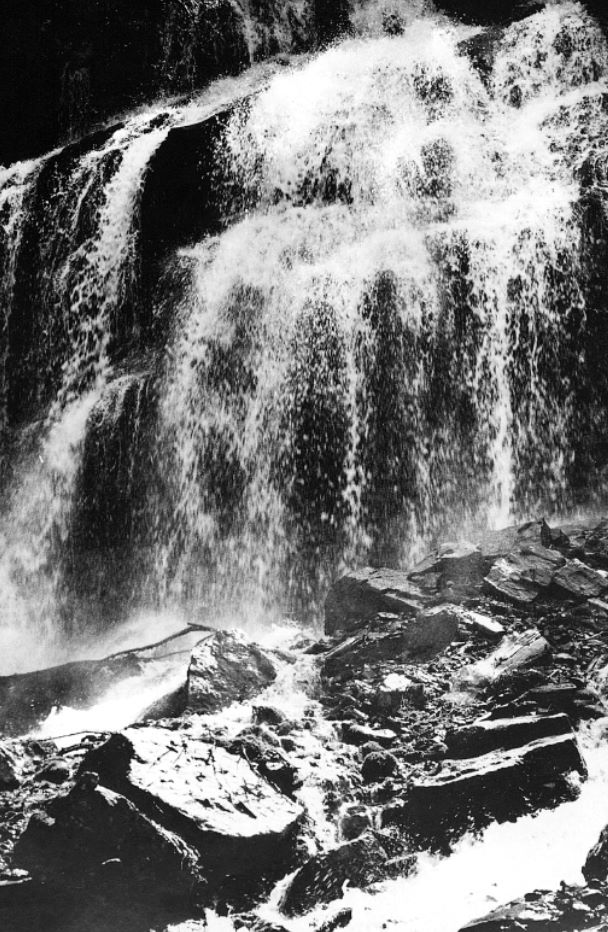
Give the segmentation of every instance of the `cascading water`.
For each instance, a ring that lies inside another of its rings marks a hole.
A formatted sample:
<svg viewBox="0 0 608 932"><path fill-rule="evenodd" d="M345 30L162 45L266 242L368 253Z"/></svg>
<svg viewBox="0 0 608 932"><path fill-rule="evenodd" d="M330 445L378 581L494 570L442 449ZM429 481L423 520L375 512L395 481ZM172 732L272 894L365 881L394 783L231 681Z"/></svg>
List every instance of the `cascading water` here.
<svg viewBox="0 0 608 932"><path fill-rule="evenodd" d="M474 66L467 54L473 31L425 16L411 22L402 35L345 42L304 67L276 77L269 88L230 121L223 154L255 209L223 235L208 238L179 259L191 267L192 284L179 314L159 422L174 494L174 519L160 534L160 576L173 576L179 597L261 592L270 603L299 596L308 605L336 563L356 557L397 564L413 554L417 543L470 522L499 524L539 506L556 511L570 503L579 384L585 380L586 303L580 210L580 173L608 127L604 110L608 51L601 32L577 5L566 2L510 27L499 40L485 37L492 73Z"/></svg>
<svg viewBox="0 0 608 932"><path fill-rule="evenodd" d="M276 607L314 612L333 573L349 561L403 564L438 535L508 520L541 507L551 513L577 502L578 485L602 493L601 473L593 454L604 434L607 388L595 372L604 331L601 276L590 273L606 242L594 178L601 178L608 51L602 33L578 3L560 2L499 33L462 26L427 11L423 4L357 4L352 38L273 77L271 67L214 85L194 102L146 109L84 144L50 156L37 166L8 169L2 187L7 247L3 249L4 387L11 437L19 436L3 518L6 631L46 629L49 636L83 627L88 584L94 601L135 608L161 603L191 613L206 604L216 615ZM222 108L233 115L217 131L214 158L222 168L223 213L165 266L158 281L141 286L140 210L149 167L176 127L199 124ZM137 541L126 493L123 524L102 512L104 472L121 471L101 455L82 461L87 432L103 450L101 422L124 435L124 475L139 476ZM139 569L118 599L103 591L113 573L85 573L73 557L87 519L117 526L103 536L94 561L117 568L131 547ZM132 377L139 387L120 393L110 380ZM166 327L169 345L162 366L156 364ZM135 419L124 412L139 397ZM116 528L128 529L119 549Z"/></svg>

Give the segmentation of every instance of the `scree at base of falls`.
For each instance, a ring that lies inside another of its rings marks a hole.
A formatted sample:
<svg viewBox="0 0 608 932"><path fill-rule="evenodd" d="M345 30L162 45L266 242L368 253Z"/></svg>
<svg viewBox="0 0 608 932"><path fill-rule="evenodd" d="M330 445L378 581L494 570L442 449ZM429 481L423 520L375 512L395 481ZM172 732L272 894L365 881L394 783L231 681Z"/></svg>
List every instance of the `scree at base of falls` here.
<svg viewBox="0 0 608 932"><path fill-rule="evenodd" d="M9 2L0 86L6 112L0 138L0 329L0 920L8 930L131 932L251 929L255 932L391 928L440 932L603 929L608 923L607 762L608 704L608 46L605 13L593 2L369 0L141 0L127 10L115 0Z"/></svg>

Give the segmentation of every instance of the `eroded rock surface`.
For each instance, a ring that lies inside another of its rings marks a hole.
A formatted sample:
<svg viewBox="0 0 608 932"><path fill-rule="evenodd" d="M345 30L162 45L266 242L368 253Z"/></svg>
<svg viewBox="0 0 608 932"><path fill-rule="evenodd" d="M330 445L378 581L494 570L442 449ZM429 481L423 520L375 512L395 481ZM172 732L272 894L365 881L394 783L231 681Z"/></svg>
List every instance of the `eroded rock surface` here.
<svg viewBox="0 0 608 932"><path fill-rule="evenodd" d="M213 713L233 702L238 702L253 698L276 679L276 668L268 654L238 631L219 631L203 641L193 652L188 672L187 693L187 706L191 711Z"/></svg>

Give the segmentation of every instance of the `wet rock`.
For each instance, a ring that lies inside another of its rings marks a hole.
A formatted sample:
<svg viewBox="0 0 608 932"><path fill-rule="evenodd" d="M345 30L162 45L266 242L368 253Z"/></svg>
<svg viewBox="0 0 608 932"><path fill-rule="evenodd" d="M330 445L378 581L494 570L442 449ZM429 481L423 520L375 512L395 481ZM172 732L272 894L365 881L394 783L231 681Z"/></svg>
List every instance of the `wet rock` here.
<svg viewBox="0 0 608 932"><path fill-rule="evenodd" d="M456 729L448 730L445 737L447 753L450 758L464 759L486 754L492 751L514 749L536 740L552 736L572 734L572 729L567 715L560 714L552 716L526 716L503 719L493 719L482 721Z"/></svg>
<svg viewBox="0 0 608 932"><path fill-rule="evenodd" d="M367 806L356 804L351 804L341 813L339 822L341 838L346 841L351 841L359 837L372 828L372 822L370 812Z"/></svg>
<svg viewBox="0 0 608 932"><path fill-rule="evenodd" d="M515 750L495 752L464 761L445 761L438 774L414 779L403 798L386 808L382 818L385 825L398 824L417 844L430 845L443 849L459 836L473 827L483 827L493 820L504 822L538 808L553 807L563 800L573 798L574 791L569 776L573 771L585 776L586 768L575 740L572 736L565 735L538 740Z"/></svg>
<svg viewBox="0 0 608 932"><path fill-rule="evenodd" d="M503 682L522 670L546 661L550 655L550 647L545 638L534 628L520 634L505 638L498 648L487 657L461 670L456 677L457 686L466 688L486 688Z"/></svg>
<svg viewBox="0 0 608 932"><path fill-rule="evenodd" d="M605 928L605 922L608 910L608 900L605 889L593 889L563 885L557 892L535 891L510 904L500 907L485 917L474 921L462 928L459 932L575 932L581 932L585 929L592 929L599 932Z"/></svg>
<svg viewBox="0 0 608 932"><path fill-rule="evenodd" d="M445 543L423 561L413 568L409 575L412 580L418 583L423 577L430 575L434 576L437 582L437 587L441 589L449 587L459 593L473 593L481 584L485 574L483 556L480 548L469 543Z"/></svg>
<svg viewBox="0 0 608 932"><path fill-rule="evenodd" d="M473 633L491 640L499 640L505 635L505 627L490 616L477 612L463 609L460 614L459 621L460 628L466 633Z"/></svg>
<svg viewBox="0 0 608 932"><path fill-rule="evenodd" d="M188 902L199 879L196 855L183 840L143 815L134 804L119 794L103 787L88 789L77 787L67 795L55 799L32 817L14 852L14 862L40 881L55 887L87 886L94 883L114 886L116 877L133 893ZM112 866L116 867L115 873L108 869Z"/></svg>
<svg viewBox="0 0 608 932"><path fill-rule="evenodd" d="M296 872L285 893L281 906L282 911L289 917L305 913L320 903L326 903L340 898L343 893L344 884L348 881L349 885L362 888L383 878L388 858L383 846L371 835L366 835L353 841L344 843L329 851L312 858Z"/></svg>
<svg viewBox="0 0 608 932"><path fill-rule="evenodd" d="M255 706L252 712L252 715L254 723L259 725L263 724L273 726L278 726L286 722L286 716L278 709L272 706Z"/></svg>
<svg viewBox="0 0 608 932"><path fill-rule="evenodd" d="M345 723L342 730L342 739L344 742L358 746L364 745L368 742L374 742L382 748L389 748L397 739L397 734L391 729L380 729L354 723Z"/></svg>
<svg viewBox="0 0 608 932"><path fill-rule="evenodd" d="M608 580L599 572L587 566L579 560L571 560L556 572L553 578L553 583L569 597L582 601L591 598L596 598L604 594L608 589Z"/></svg>
<svg viewBox="0 0 608 932"><path fill-rule="evenodd" d="M272 734L263 734L241 733L226 747L230 752L244 757L260 775L287 796L293 797L296 790L300 788L301 782L298 772L281 749L279 744L273 744L269 739Z"/></svg>
<svg viewBox="0 0 608 932"><path fill-rule="evenodd" d="M274 681L277 674L274 664L268 655L238 631L219 631L203 641L193 652L189 669L187 686L188 696L188 710L205 713L214 712L232 703L251 699Z"/></svg>
<svg viewBox="0 0 608 932"><path fill-rule="evenodd" d="M468 23L484 25L505 25L524 18L543 9L545 5L544 0L515 0L515 2L506 3L502 0L440 0L438 7L450 14Z"/></svg>
<svg viewBox="0 0 608 932"><path fill-rule="evenodd" d="M417 709L425 708L426 696L423 683L415 683L403 674L392 673L386 675L379 687L373 701L374 706L378 711L390 714L397 712L404 705Z"/></svg>
<svg viewBox="0 0 608 932"><path fill-rule="evenodd" d="M412 583L405 572L389 569L364 568L349 573L337 581L330 590L325 603L325 633L331 635L341 632L349 633L362 627L375 616L383 612L409 616L417 614L424 600L424 596L420 589Z"/></svg>
<svg viewBox="0 0 608 932"><path fill-rule="evenodd" d="M61 759L55 759L47 762L35 775L35 780L43 781L54 784L60 785L68 781L71 776L71 768L67 762Z"/></svg>
<svg viewBox="0 0 608 932"><path fill-rule="evenodd" d="M0 743L0 791L16 789L20 785L21 779L20 766L17 758L7 743Z"/></svg>
<svg viewBox="0 0 608 932"><path fill-rule="evenodd" d="M199 853L207 879L231 876L259 875L266 871L284 870L292 855L302 812L301 808L260 777L246 760L190 731L179 731L157 726L137 726L112 736L104 745L88 754L81 769L98 773L102 784L124 795L168 830L176 832Z"/></svg>
<svg viewBox="0 0 608 932"><path fill-rule="evenodd" d="M506 600L523 606L530 605L539 597L540 593L549 588L556 574L566 563L565 559L557 552L536 544L522 546L519 551L500 558L495 562L485 580L486 585L492 593Z"/></svg>
<svg viewBox="0 0 608 932"><path fill-rule="evenodd" d="M583 876L588 883L599 880L604 881L608 880L608 825L602 832L597 842L590 851L582 869Z"/></svg>
<svg viewBox="0 0 608 932"><path fill-rule="evenodd" d="M351 636L323 656L323 668L326 676L343 675L350 670L357 670L368 664L375 665L384 661L433 656L446 648L457 637L459 613L455 606L441 605L419 612L415 617L403 618L393 615L377 615L374 622L364 633Z"/></svg>
<svg viewBox="0 0 608 932"><path fill-rule="evenodd" d="M365 758L361 768L361 773L363 778L366 783L377 783L397 773L399 769L399 765L397 760L394 755L384 750L370 752Z"/></svg>
<svg viewBox="0 0 608 932"><path fill-rule="evenodd" d="M155 662L182 649L189 649L202 636L195 630L188 628L166 639L161 643L122 652L104 659L91 661L79 661L29 673L0 677L0 733L12 736L26 734L42 723L56 707L66 706L76 709L86 709L94 705L103 694L123 680L140 675L144 672L148 663Z"/></svg>

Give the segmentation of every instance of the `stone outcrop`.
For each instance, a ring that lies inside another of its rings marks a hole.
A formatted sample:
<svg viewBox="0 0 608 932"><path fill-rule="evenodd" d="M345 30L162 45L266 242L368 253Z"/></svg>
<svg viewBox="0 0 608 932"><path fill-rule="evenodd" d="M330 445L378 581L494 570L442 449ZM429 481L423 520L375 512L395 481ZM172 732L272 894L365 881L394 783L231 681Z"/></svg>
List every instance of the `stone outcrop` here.
<svg viewBox="0 0 608 932"><path fill-rule="evenodd" d="M440 652L457 637L460 616L453 606L442 605L425 610L410 619L392 615L379 615L364 633L352 636L339 644L324 655L324 668L327 674L344 673L371 664L393 659L432 656Z"/></svg>
<svg viewBox="0 0 608 932"><path fill-rule="evenodd" d="M539 739L515 750L492 752L470 759L458 761L445 760L438 774L415 779L402 799L385 808L384 824L400 824L413 841L424 846L430 844L442 848L471 828L484 826L493 821L503 822L538 808L553 806L573 796L573 788L569 776L573 771L585 776L586 768L574 738L568 735Z"/></svg>
<svg viewBox="0 0 608 932"><path fill-rule="evenodd" d="M539 890L531 892L519 900L497 909L485 917L471 922L461 929L461 932L575 932L582 932L587 929L599 932L605 928L605 923L608 916L608 892L604 886L596 886L592 888L569 886L563 885L559 891L553 892Z"/></svg>
<svg viewBox="0 0 608 932"><path fill-rule="evenodd" d="M353 886L363 887L382 879L390 872L389 858L385 849L376 836L367 834L355 840L347 842L325 853L316 856L307 861L305 865L298 870L290 882L282 900L281 909L286 915L293 916L306 912L318 904L332 901L341 897L346 882ZM400 865L403 876L415 868L415 857L404 860Z"/></svg>
<svg viewBox="0 0 608 932"><path fill-rule="evenodd" d="M219 631L204 640L193 652L188 672L187 687L187 707L192 711L209 713L214 712L232 703L252 699L275 680L277 675L276 669L270 656L238 631Z"/></svg>
<svg viewBox="0 0 608 932"><path fill-rule="evenodd" d="M407 573L398 570L365 568L346 574L332 586L325 603L325 633L332 635L338 632L352 632L363 626L376 615L383 612L401 615L415 615L420 609L424 598L420 589L410 581Z"/></svg>
<svg viewBox="0 0 608 932"><path fill-rule="evenodd" d="M84 760L82 768L97 773L102 784L123 795L165 828L180 835L199 855L202 870L207 880L217 883L226 876L243 877L281 870L292 858L295 840L303 813L301 807L280 793L256 773L245 759L230 753L215 743L211 736L196 736L192 730L177 730L151 725L132 728L113 736Z"/></svg>

